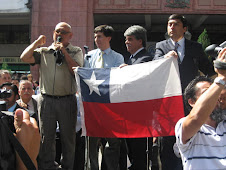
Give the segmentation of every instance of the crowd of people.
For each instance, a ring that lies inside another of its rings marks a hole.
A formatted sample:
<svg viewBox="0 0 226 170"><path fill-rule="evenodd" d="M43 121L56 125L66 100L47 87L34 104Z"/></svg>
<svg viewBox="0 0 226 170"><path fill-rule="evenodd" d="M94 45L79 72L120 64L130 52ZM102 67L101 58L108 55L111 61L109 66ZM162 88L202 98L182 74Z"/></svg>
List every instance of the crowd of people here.
<svg viewBox="0 0 226 170"><path fill-rule="evenodd" d="M70 43L73 33L71 26L65 22L61 22L57 24L53 33L53 43L48 47L43 47L46 42L46 36L42 35L24 50L20 57L22 61L32 65L39 64L40 81L34 81L31 74L21 78L11 77L10 73L6 70L1 70L0 75L0 88L12 89L12 97L4 99L8 104L6 109L12 112L16 111L15 116L22 112L15 109L21 108L37 121L37 125L40 133L40 149L37 141L31 146L38 149L33 153L30 153L25 144L25 149L31 157L36 166L41 170L54 169L81 170L85 169L94 170L125 170L129 168L131 170L145 170L149 169L156 170L160 169L165 170L200 169L225 169L226 165L226 148L225 144L226 140L226 115L224 111L226 108L226 70L215 66L209 61L200 44L185 38L188 25L186 18L182 15L178 14L174 14L168 17L167 25L168 39L157 43L156 48L155 55L151 56L145 49L147 40L146 29L138 25L134 25L128 28L124 34L126 47L131 56L124 61L124 56L111 49L110 42L113 37L114 29L108 25L103 25L97 26L94 30L94 39L97 49L88 52L84 57L81 48ZM178 61L182 91L184 93L185 117L179 120L175 127L175 136L139 138L109 138L87 137L81 136L80 114L78 109L79 105L76 96L77 89L74 75L73 68L78 67L96 68L125 67L129 65L137 64L174 56ZM217 60L222 64L226 64L226 48L219 53ZM102 154L102 158L101 169L99 165L99 150ZM206 76L216 76L214 82ZM130 167L127 167L128 163L127 158L130 162ZM201 70L204 76L199 76ZM23 140L18 140L23 144Z"/></svg>

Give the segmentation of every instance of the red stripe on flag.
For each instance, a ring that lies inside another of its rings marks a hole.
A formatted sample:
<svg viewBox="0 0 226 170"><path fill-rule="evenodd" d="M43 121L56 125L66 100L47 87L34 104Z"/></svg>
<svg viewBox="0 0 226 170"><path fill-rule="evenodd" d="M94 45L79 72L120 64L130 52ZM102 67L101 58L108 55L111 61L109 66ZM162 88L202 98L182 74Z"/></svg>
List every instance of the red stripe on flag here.
<svg viewBox="0 0 226 170"><path fill-rule="evenodd" d="M83 102L85 117L86 135L95 137L122 138L135 138L165 136L170 136L174 135L174 127L177 121L184 116L183 104L182 100L182 96L176 96L174 97L169 97L165 98L146 101L131 102L119 103L103 103L87 102Z"/></svg>

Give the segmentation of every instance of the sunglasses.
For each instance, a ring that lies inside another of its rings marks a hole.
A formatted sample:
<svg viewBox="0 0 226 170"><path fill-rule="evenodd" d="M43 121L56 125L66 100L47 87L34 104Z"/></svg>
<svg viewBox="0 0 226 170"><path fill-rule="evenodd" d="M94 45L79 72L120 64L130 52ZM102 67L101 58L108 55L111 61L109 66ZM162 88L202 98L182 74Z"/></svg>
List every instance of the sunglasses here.
<svg viewBox="0 0 226 170"><path fill-rule="evenodd" d="M57 34L61 34L60 33L63 35L67 35L65 34L71 33L63 30L55 30L56 35Z"/></svg>

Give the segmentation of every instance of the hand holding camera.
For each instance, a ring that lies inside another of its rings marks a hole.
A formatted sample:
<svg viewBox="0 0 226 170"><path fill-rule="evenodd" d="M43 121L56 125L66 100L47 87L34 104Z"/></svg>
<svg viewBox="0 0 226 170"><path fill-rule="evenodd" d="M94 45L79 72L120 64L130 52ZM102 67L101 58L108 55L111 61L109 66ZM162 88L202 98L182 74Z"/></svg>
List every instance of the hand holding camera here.
<svg viewBox="0 0 226 170"><path fill-rule="evenodd" d="M222 43L218 46L217 44L213 44L209 46L205 49L205 52L212 57L213 57L217 60L214 61L214 66L215 68L220 69L226 70L226 63L220 60L223 58L219 59L219 56L221 56L220 51L221 53L222 49L226 47L226 41ZM218 54L218 59L217 57Z"/></svg>
<svg viewBox="0 0 226 170"><path fill-rule="evenodd" d="M214 62L215 71L218 73L218 76L221 75L224 77L226 77L226 48L224 48L219 52L218 56Z"/></svg>

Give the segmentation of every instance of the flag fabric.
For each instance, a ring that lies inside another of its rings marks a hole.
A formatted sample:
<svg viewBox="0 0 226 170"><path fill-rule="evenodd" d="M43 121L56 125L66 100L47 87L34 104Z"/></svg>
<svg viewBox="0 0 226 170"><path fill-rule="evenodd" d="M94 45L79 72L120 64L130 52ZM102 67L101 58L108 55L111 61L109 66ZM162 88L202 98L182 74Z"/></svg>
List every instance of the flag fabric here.
<svg viewBox="0 0 226 170"><path fill-rule="evenodd" d="M80 105L80 110L82 122L82 132L84 136L115 138L139 138L146 137L169 136L174 135L174 126L179 119L184 116L184 113L181 88L177 60L172 57L164 59L156 60L150 62L128 66L121 68L110 68L94 69L78 67L75 71L75 75L77 83Z"/></svg>

